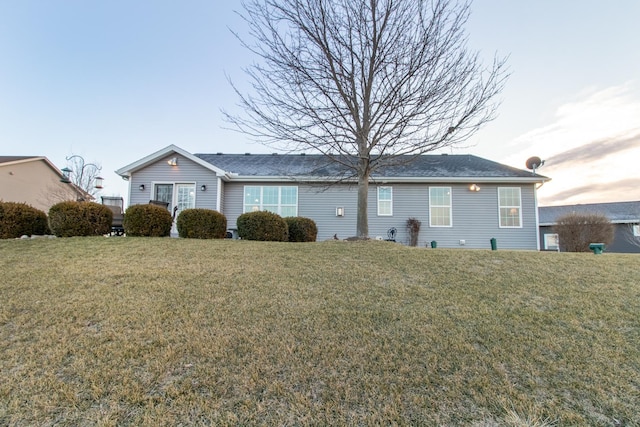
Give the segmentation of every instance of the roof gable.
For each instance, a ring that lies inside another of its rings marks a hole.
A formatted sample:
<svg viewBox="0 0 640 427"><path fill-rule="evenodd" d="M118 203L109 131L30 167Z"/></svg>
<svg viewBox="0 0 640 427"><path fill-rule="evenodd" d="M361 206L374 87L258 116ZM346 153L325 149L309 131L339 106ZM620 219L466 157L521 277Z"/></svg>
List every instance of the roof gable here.
<svg viewBox="0 0 640 427"><path fill-rule="evenodd" d="M180 148L172 144L135 162L128 165L115 171L119 175L123 177L128 178L132 173L145 167L172 153L179 154L200 165L214 172L218 175L224 175L226 172L211 163L207 162Z"/></svg>

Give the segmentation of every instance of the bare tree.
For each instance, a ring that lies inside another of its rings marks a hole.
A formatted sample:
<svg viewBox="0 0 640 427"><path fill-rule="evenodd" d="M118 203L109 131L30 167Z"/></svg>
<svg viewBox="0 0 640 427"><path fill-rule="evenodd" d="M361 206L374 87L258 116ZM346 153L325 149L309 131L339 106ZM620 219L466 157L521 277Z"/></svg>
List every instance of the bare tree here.
<svg viewBox="0 0 640 427"><path fill-rule="evenodd" d="M245 116L226 114L227 119L241 131L277 148L291 152L312 150L323 154L332 161L342 164L358 182L357 237L368 236L367 197L371 174L381 168L410 161L418 155L465 141L483 124L494 118L497 104L494 100L501 91L507 76L504 59L495 58L490 68L483 67L477 53L469 52L464 27L469 15L469 4L448 0L249 0L244 5L244 18L249 27L251 42L238 38L261 60L246 69L254 92L244 95L235 85Z"/></svg>
<svg viewBox="0 0 640 427"><path fill-rule="evenodd" d="M63 171L65 174L65 178L76 190L78 200L84 200L88 198L93 199L98 190L101 188L101 182L102 178L99 176L102 168L98 163L86 163L84 157L77 155L66 156L67 166Z"/></svg>

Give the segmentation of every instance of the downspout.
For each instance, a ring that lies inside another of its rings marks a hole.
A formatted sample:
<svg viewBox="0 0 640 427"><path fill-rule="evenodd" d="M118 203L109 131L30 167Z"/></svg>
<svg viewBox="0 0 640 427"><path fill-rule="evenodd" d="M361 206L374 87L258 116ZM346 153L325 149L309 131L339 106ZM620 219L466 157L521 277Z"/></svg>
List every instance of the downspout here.
<svg viewBox="0 0 640 427"><path fill-rule="evenodd" d="M216 209L219 213L223 213L222 210L222 190L223 192L222 185L222 180L220 176L217 176L217 186L216 205Z"/></svg>
<svg viewBox="0 0 640 427"><path fill-rule="evenodd" d="M539 186L536 184L534 184L534 200L535 212L536 234L536 239L537 251L540 251L541 248L540 243L540 237L539 214L539 209L538 204L537 191L544 183L544 181L542 181Z"/></svg>

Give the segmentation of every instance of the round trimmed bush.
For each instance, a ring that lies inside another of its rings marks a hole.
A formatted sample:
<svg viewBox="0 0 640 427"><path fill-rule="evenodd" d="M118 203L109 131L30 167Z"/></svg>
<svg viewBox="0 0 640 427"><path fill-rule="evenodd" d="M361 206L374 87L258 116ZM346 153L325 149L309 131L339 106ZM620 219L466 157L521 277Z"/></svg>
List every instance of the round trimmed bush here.
<svg viewBox="0 0 640 427"><path fill-rule="evenodd" d="M184 209L178 216L176 223L178 231L180 237L185 238L214 239L220 239L225 238L227 226L227 221L224 215L217 211L209 209L196 208L194 209Z"/></svg>
<svg viewBox="0 0 640 427"><path fill-rule="evenodd" d="M31 206L25 203L11 202L0 202L0 238L4 239L11 238L17 238L23 235L43 235L49 233L46 214L42 211Z"/></svg>
<svg viewBox="0 0 640 427"><path fill-rule="evenodd" d="M288 241L288 227L286 222L283 218L276 214L268 211L258 211L254 212L245 213L239 216L236 223L238 228L238 234L240 238L248 240L267 241L279 241L284 242Z"/></svg>
<svg viewBox="0 0 640 427"><path fill-rule="evenodd" d="M315 242L317 238L317 232L318 232L316 224L312 219L304 217L286 217L285 220L288 226L288 238L289 242Z"/></svg>
<svg viewBox="0 0 640 427"><path fill-rule="evenodd" d="M123 224L125 235L133 237L165 237L170 235L173 219L169 211L163 207L151 204L131 205L125 212Z"/></svg>
<svg viewBox="0 0 640 427"><path fill-rule="evenodd" d="M49 221L49 227L52 233L59 237L88 236L96 236L110 233L113 216L113 213L107 206L92 202L65 201L54 205L50 208L48 217Z"/></svg>

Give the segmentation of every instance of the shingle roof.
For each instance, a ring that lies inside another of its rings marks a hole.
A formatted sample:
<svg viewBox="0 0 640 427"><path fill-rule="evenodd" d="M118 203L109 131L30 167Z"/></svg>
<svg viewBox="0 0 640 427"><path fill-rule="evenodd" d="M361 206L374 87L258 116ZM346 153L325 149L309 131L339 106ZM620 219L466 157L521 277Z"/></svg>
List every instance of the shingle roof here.
<svg viewBox="0 0 640 427"><path fill-rule="evenodd" d="M629 201L627 202L617 202L605 203L583 204L557 206L539 207L539 221L540 225L552 225L556 223L557 219L565 215L573 213L586 214L600 214L605 215L611 222L618 223L640 222L640 201Z"/></svg>
<svg viewBox="0 0 640 427"><path fill-rule="evenodd" d="M37 158L37 156L0 156L0 163L6 163L16 161L24 160L28 159Z"/></svg>
<svg viewBox="0 0 640 427"><path fill-rule="evenodd" d="M540 175L534 175L529 171L522 170L471 155L424 155L415 157L411 162L409 156L400 158L397 165L378 169L372 177L407 178L415 177L440 178L529 178L541 180L549 179ZM346 168L338 163L328 161L325 156L319 155L263 154L195 154L195 156L223 170L242 176L280 177L287 176L303 176L316 177L345 176L349 173Z"/></svg>

